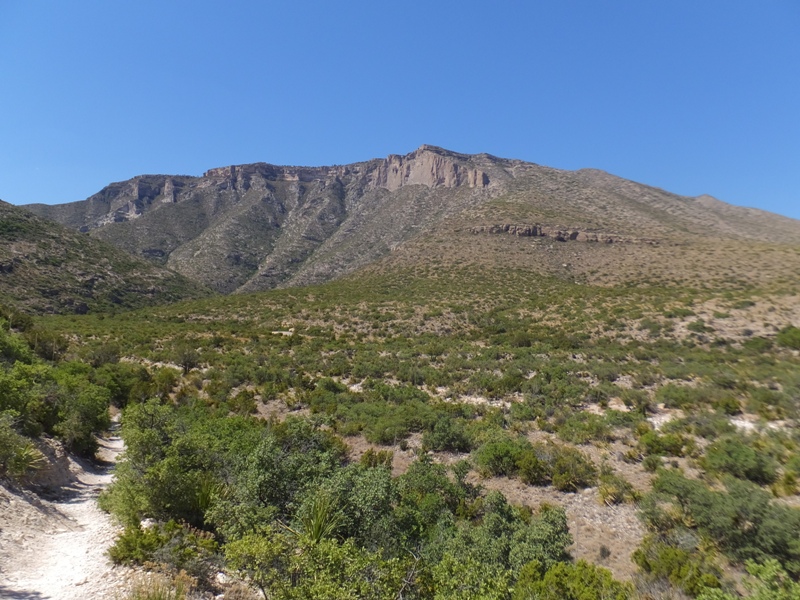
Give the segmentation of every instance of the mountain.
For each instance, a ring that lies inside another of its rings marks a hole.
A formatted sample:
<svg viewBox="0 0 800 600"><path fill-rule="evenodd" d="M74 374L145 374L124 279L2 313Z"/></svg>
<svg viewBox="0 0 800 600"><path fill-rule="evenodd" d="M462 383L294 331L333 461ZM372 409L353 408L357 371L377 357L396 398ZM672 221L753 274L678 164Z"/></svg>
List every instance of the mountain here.
<svg viewBox="0 0 800 600"><path fill-rule="evenodd" d="M178 274L131 255L107 243L36 216L25 210L0 201L0 298L16 307L36 312L65 312L84 313L95 309L117 307L132 308L157 303L166 303L189 298L197 298L208 295L210 291Z"/></svg>
<svg viewBox="0 0 800 600"><path fill-rule="evenodd" d="M86 200L60 205L28 205L26 209L110 243L224 293L245 292L328 281L359 269L424 263L485 264L516 262L538 272L599 283L619 280L634 281L657 277L675 281L706 277L712 265L725 277L749 281L777 277L775 255L766 261L756 260L765 244L794 265L799 261L793 248L800 244L800 222L762 211L732 206L707 196L684 197L595 170L565 171L484 154L467 155L424 145L410 154L332 167L287 167L260 163L211 169L201 177L146 175L110 185Z"/></svg>

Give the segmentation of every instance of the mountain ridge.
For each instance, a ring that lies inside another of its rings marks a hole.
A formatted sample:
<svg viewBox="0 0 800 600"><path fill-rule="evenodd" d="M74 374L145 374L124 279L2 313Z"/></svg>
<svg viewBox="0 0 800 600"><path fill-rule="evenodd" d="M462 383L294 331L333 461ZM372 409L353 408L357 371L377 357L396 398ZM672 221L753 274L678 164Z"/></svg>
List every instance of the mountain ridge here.
<svg viewBox="0 0 800 600"><path fill-rule="evenodd" d="M112 243L133 254L172 269L221 293L246 292L327 281L390 257L394 249L446 229L460 234L520 223L543 230L602 233L607 239L643 239L685 244L713 239L739 243L800 244L800 222L761 211L731 206L710 197L685 197L593 169L565 171L513 159L505 159L486 154L463 154L425 144L413 152L349 164L318 167L288 166L254 163L208 169L202 176L143 175L111 184L84 201L58 205L26 205L26 209ZM559 241L576 240L571 235L553 237Z"/></svg>

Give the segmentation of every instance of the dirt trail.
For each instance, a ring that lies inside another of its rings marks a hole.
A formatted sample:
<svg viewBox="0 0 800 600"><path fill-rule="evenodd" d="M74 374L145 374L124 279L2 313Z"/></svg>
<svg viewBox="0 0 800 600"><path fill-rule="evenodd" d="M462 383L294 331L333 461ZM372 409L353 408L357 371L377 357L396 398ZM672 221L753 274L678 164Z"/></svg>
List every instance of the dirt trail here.
<svg viewBox="0 0 800 600"><path fill-rule="evenodd" d="M0 598L20 600L58 600L113 599L120 597L130 573L125 569L113 566L106 554L118 530L108 515L97 508L97 495L113 480L113 467L123 447L122 439L113 434L100 442L99 465L70 461L75 481L52 501L41 501L31 496L16 495L0 489L0 512L6 513L0 524Z"/></svg>

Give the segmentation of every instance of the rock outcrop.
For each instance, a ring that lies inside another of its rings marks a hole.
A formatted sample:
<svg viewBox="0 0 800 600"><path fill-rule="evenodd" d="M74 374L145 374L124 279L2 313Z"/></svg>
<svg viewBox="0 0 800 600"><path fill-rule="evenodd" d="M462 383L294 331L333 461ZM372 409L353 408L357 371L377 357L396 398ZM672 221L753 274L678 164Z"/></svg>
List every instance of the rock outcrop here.
<svg viewBox="0 0 800 600"><path fill-rule="evenodd" d="M472 188L483 188L488 186L490 182L489 175L477 168L458 162L438 149L423 145L420 149L406 156L391 155L382 161L369 175L370 185L394 191L406 185L423 185L430 188L444 187L449 188L464 186Z"/></svg>
<svg viewBox="0 0 800 600"><path fill-rule="evenodd" d="M498 224L486 226L475 226L470 229L471 234L504 234L522 237L542 237L551 238L559 242L570 241L601 243L609 244L614 243L659 245L661 241L657 239L630 237L598 231L591 231L572 228L561 228L538 224Z"/></svg>

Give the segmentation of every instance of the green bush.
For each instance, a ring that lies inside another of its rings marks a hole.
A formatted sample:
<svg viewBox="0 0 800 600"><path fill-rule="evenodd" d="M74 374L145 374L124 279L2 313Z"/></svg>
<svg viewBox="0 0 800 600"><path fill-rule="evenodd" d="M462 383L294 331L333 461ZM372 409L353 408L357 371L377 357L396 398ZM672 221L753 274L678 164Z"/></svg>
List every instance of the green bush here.
<svg viewBox="0 0 800 600"><path fill-rule="evenodd" d="M773 348L773 342L771 339L762 337L750 337L743 342L743 347L752 352L759 354L767 352Z"/></svg>
<svg viewBox="0 0 800 600"><path fill-rule="evenodd" d="M517 474L518 468L518 462L526 451L531 451L531 444L522 438L514 439L504 436L486 442L475 451L473 457L480 473L484 476L513 476Z"/></svg>
<svg viewBox="0 0 800 600"><path fill-rule="evenodd" d="M542 577L540 572L541 566L538 562L531 563L523 569L514 589L513 600L628 600L633 592L632 585L614 580L610 571L581 560L574 564L560 562L547 570Z"/></svg>
<svg viewBox="0 0 800 600"><path fill-rule="evenodd" d="M708 588L719 588L721 574L710 559L696 550L692 552L660 542L652 536L648 536L643 541L640 547L632 554L632 559L647 576L652 579L666 579L673 585L694 596Z"/></svg>
<svg viewBox="0 0 800 600"><path fill-rule="evenodd" d="M531 449L522 453L517 460L516 464L518 475L523 482L529 485L544 486L549 484L552 480L552 469L551 465L540 458L537 454L535 450Z"/></svg>
<svg viewBox="0 0 800 600"><path fill-rule="evenodd" d="M710 471L719 474L728 474L742 479L746 479L762 485L773 483L778 477L778 465L776 461L762 451L758 451L752 447L752 440L743 439L739 436L727 436L707 447L703 462L704 466Z"/></svg>
<svg viewBox="0 0 800 600"><path fill-rule="evenodd" d="M726 415L732 416L741 414L742 410L739 401L731 396L724 396L712 402L712 406L717 410Z"/></svg>
<svg viewBox="0 0 800 600"><path fill-rule="evenodd" d="M425 431L423 435L423 447L436 451L469 452L472 446L472 442L467 430L462 421L443 415L435 423L432 430Z"/></svg>
<svg viewBox="0 0 800 600"><path fill-rule="evenodd" d="M174 520L166 523L159 523L145 529L139 527L129 526L120 534L108 553L114 563L129 565L143 565L147 563L156 563L165 565L174 572L185 571L194 577L207 578L211 575L212 561L218 549L212 534L178 524Z"/></svg>
<svg viewBox="0 0 800 600"><path fill-rule="evenodd" d="M557 490L568 492L576 492L581 489L595 485L597 481L597 470L591 460L578 450L570 447L561 447L558 451L552 466L552 483Z"/></svg>
<svg viewBox="0 0 800 600"><path fill-rule="evenodd" d="M800 350L800 328L792 326L786 326L778 334L776 340L779 345L792 349Z"/></svg>
<svg viewBox="0 0 800 600"><path fill-rule="evenodd" d="M20 336L6 331L4 327L0 326L0 364L4 363L13 364L18 361L29 364L33 361L33 354L30 347ZM7 324L5 320L0 320L0 324Z"/></svg>
<svg viewBox="0 0 800 600"><path fill-rule="evenodd" d="M659 388L656 392L655 398L657 403L662 403L668 408L680 408L684 409L694 407L713 396L705 388L699 387L681 386L673 384L668 384Z"/></svg>
<svg viewBox="0 0 800 600"><path fill-rule="evenodd" d="M583 444L593 440L598 441L610 441L613 439L610 428L603 417L595 414L583 411L579 411L571 414L556 430L559 437L563 440L577 444Z"/></svg>
<svg viewBox="0 0 800 600"><path fill-rule="evenodd" d="M93 455L97 447L95 434L107 428L109 424L108 410L111 395L107 389L90 383L83 377L61 371L56 374L58 389L56 397L59 422L54 426L54 430L70 450L89 456Z"/></svg>
<svg viewBox="0 0 800 600"><path fill-rule="evenodd" d="M372 448L368 448L364 454L360 457L359 464L362 466L368 468L385 467L391 470L393 462L394 452L387 450L380 450L376 451Z"/></svg>
<svg viewBox="0 0 800 600"><path fill-rule="evenodd" d="M687 326L687 330L697 333L705 333L712 332L715 330L713 328L705 324L705 320L699 318L694 321L690 322Z"/></svg>
<svg viewBox="0 0 800 600"><path fill-rule="evenodd" d="M228 405L231 411L240 415L247 415L256 412L257 407L254 392L250 390L241 390L233 397L228 400Z"/></svg>
<svg viewBox="0 0 800 600"><path fill-rule="evenodd" d="M749 560L746 566L750 578L744 581L744 586L749 592L746 598L753 600L800 600L800 584L794 581L785 570L781 568L780 563L774 560L768 560L761 564ZM698 600L737 600L742 597L738 594L724 592L720 590L713 589L705 591L698 596Z"/></svg>
<svg viewBox="0 0 800 600"><path fill-rule="evenodd" d="M678 457L683 456L689 441L681 435L673 433L659 434L657 431L651 430L646 432L639 437L638 445L642 453L646 455L669 456L674 456Z"/></svg>
<svg viewBox="0 0 800 600"><path fill-rule="evenodd" d="M63 356L68 346L68 341L64 336L54 331L43 329L37 326L24 332L24 336L30 347L38 356L47 361L56 361Z"/></svg>
<svg viewBox="0 0 800 600"><path fill-rule="evenodd" d="M653 473L663 466L662 457L658 455L652 454L646 456L642 461L642 466L644 470L648 472Z"/></svg>
<svg viewBox="0 0 800 600"><path fill-rule="evenodd" d="M800 536L800 510L775 503L769 494L751 482L730 478L724 479L725 489L720 491L709 490L703 482L686 479L679 471L660 471L653 484L654 493L673 499L683 516L683 521L694 523L699 533L715 542L723 551L735 560L744 561L749 559L761 561L771 558L778 560L784 568L795 576L800 575L800 545L796 544ZM648 519L649 524L659 519L659 511L654 511Z"/></svg>

